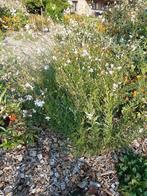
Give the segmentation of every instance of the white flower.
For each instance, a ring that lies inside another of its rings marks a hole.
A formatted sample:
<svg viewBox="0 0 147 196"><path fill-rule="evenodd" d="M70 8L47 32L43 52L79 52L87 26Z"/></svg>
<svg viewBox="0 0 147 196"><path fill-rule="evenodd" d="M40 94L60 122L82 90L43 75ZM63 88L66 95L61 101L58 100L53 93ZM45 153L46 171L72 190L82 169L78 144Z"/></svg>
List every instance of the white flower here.
<svg viewBox="0 0 147 196"><path fill-rule="evenodd" d="M11 11L11 13L14 17L16 14L16 9L12 8Z"/></svg>
<svg viewBox="0 0 147 196"><path fill-rule="evenodd" d="M143 128L140 128L139 131L139 133L142 133L143 132Z"/></svg>
<svg viewBox="0 0 147 196"><path fill-rule="evenodd" d="M34 113L36 113L36 110L34 109L31 111Z"/></svg>
<svg viewBox="0 0 147 196"><path fill-rule="evenodd" d="M85 112L86 115L89 120L92 120L94 113L94 112L91 113Z"/></svg>
<svg viewBox="0 0 147 196"><path fill-rule="evenodd" d="M91 67L89 70L90 73L93 73L94 71Z"/></svg>
<svg viewBox="0 0 147 196"><path fill-rule="evenodd" d="M30 100L29 101L33 99L34 98L30 95L27 95L25 96L26 100Z"/></svg>
<svg viewBox="0 0 147 196"><path fill-rule="evenodd" d="M113 72L111 69L109 72L112 76Z"/></svg>
<svg viewBox="0 0 147 196"><path fill-rule="evenodd" d="M68 59L67 62L68 64L71 63L70 59Z"/></svg>
<svg viewBox="0 0 147 196"><path fill-rule="evenodd" d="M84 57L89 55L88 51L85 49L84 49L82 53L83 58Z"/></svg>
<svg viewBox="0 0 147 196"><path fill-rule="evenodd" d="M26 23L25 28L27 31L30 29L30 25L28 24L27 25Z"/></svg>
<svg viewBox="0 0 147 196"><path fill-rule="evenodd" d="M47 116L44 118L48 121L51 119L49 118L51 117Z"/></svg>
<svg viewBox="0 0 147 196"><path fill-rule="evenodd" d="M53 60L57 60L57 59L54 55L52 58Z"/></svg>
<svg viewBox="0 0 147 196"><path fill-rule="evenodd" d="M50 69L49 68L49 65L45 65L44 68L46 70Z"/></svg>
<svg viewBox="0 0 147 196"><path fill-rule="evenodd" d="M28 112L27 110L23 110L23 117L26 117Z"/></svg>
<svg viewBox="0 0 147 196"><path fill-rule="evenodd" d="M113 87L113 91L114 91L118 88L118 84L115 84L114 82Z"/></svg>
<svg viewBox="0 0 147 196"><path fill-rule="evenodd" d="M41 100L37 99L34 101L34 102L36 106L41 107L43 106L45 102Z"/></svg>
<svg viewBox="0 0 147 196"><path fill-rule="evenodd" d="M120 66L116 68L118 69L116 70L121 70L123 68Z"/></svg>
<svg viewBox="0 0 147 196"><path fill-rule="evenodd" d="M25 85L26 88L31 88L33 91L33 86L31 85L27 82Z"/></svg>

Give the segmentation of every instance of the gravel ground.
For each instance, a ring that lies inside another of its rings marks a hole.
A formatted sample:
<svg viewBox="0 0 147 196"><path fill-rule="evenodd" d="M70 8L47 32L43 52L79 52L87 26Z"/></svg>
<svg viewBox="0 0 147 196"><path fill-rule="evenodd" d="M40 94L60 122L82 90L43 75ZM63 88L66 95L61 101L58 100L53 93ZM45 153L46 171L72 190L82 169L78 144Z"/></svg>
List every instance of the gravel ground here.
<svg viewBox="0 0 147 196"><path fill-rule="evenodd" d="M36 145L27 147L21 146L14 150L5 151L0 148L0 195L10 196L13 195L20 196L33 195L37 196L38 195L52 196L65 195L63 196L69 195L74 196L83 195L88 196L88 195L111 196L118 196L119 194L117 191L118 185L118 181L115 169L115 164L117 161L117 155L113 152L98 156L88 157L81 157L77 158L72 154L73 150L70 142L50 131L45 131L47 132L42 132L40 136ZM139 140L134 141L133 146L135 151L141 153L147 154L147 138L143 141Z"/></svg>
<svg viewBox="0 0 147 196"><path fill-rule="evenodd" d="M88 158L84 157L76 158L72 155L72 148L70 142L52 133L42 133L38 140L38 144L28 147L19 147L18 149L10 151L5 151L1 150L0 179L0 188L1 192L5 195L14 195L18 196L35 195L50 195L48 196L68 195L89 194L87 192L99 195L119 195L116 190L118 185L118 181L116 175L115 176L114 164L116 160L115 154L106 154L106 155ZM75 193L71 192L78 191Z"/></svg>

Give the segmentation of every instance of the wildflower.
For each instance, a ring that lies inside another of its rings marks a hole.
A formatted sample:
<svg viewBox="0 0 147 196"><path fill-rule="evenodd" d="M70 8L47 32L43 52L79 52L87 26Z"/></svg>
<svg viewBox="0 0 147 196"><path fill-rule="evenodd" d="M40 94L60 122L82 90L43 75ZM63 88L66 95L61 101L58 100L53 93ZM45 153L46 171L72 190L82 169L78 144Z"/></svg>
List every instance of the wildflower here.
<svg viewBox="0 0 147 196"><path fill-rule="evenodd" d="M114 91L118 88L118 84L115 84L114 82L113 87L113 91Z"/></svg>
<svg viewBox="0 0 147 196"><path fill-rule="evenodd" d="M16 14L16 9L13 8L10 10L12 15L15 16Z"/></svg>
<svg viewBox="0 0 147 196"><path fill-rule="evenodd" d="M36 113L36 110L34 109L31 110L33 111L31 112Z"/></svg>
<svg viewBox="0 0 147 196"><path fill-rule="evenodd" d="M49 68L49 65L45 65L44 68L46 70L50 69Z"/></svg>
<svg viewBox="0 0 147 196"><path fill-rule="evenodd" d="M26 117L28 112L27 110L23 110L22 113L23 111L23 117Z"/></svg>
<svg viewBox="0 0 147 196"><path fill-rule="evenodd" d="M35 103L36 106L41 107L43 106L45 102L41 100L37 99L36 99L34 103Z"/></svg>
<svg viewBox="0 0 147 196"><path fill-rule="evenodd" d="M15 121L16 119L16 115L14 114L13 114L9 115L10 122L11 121Z"/></svg>
<svg viewBox="0 0 147 196"><path fill-rule="evenodd" d="M27 31L30 29L30 25L28 24L27 25L26 23L25 28Z"/></svg>
<svg viewBox="0 0 147 196"><path fill-rule="evenodd" d="M44 118L48 121L51 119L49 118L51 117L47 116Z"/></svg>
<svg viewBox="0 0 147 196"><path fill-rule="evenodd" d="M86 115L89 120L92 120L94 113L94 112L91 113L85 112Z"/></svg>
<svg viewBox="0 0 147 196"><path fill-rule="evenodd" d="M140 128L139 131L139 133L142 133L143 132L143 128Z"/></svg>
<svg viewBox="0 0 147 196"><path fill-rule="evenodd" d="M84 51L83 49L82 56L84 57L89 55L88 51L85 49Z"/></svg>
<svg viewBox="0 0 147 196"><path fill-rule="evenodd" d="M94 71L91 67L89 70L90 73L93 73Z"/></svg>
<svg viewBox="0 0 147 196"><path fill-rule="evenodd" d="M25 96L26 100L30 100L29 101L33 99L34 98L30 95L27 95Z"/></svg>
<svg viewBox="0 0 147 196"><path fill-rule="evenodd" d="M27 82L25 85L26 88L31 88L33 91L33 86L31 85Z"/></svg>

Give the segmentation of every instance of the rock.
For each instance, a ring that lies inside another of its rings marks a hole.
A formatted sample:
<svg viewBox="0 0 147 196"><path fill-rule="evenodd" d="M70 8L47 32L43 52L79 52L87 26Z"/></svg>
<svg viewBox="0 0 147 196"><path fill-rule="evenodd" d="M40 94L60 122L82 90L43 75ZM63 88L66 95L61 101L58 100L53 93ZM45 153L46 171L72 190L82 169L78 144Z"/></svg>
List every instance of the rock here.
<svg viewBox="0 0 147 196"><path fill-rule="evenodd" d="M1 188L5 185L3 183L0 183L0 188Z"/></svg>
<svg viewBox="0 0 147 196"><path fill-rule="evenodd" d="M42 158L42 154L38 154L37 156L39 160L42 160L43 156Z"/></svg>
<svg viewBox="0 0 147 196"><path fill-rule="evenodd" d="M60 174L59 176L59 173L56 172L55 175L56 178L59 178Z"/></svg>
<svg viewBox="0 0 147 196"><path fill-rule="evenodd" d="M7 186L4 190L5 194L7 194L11 192L12 192L12 187L11 186Z"/></svg>
<svg viewBox="0 0 147 196"><path fill-rule="evenodd" d="M61 186L61 190L63 191L64 189L65 191L66 185L63 181L60 186Z"/></svg>
<svg viewBox="0 0 147 196"><path fill-rule="evenodd" d="M81 182L78 186L79 187L82 189L84 189L88 186L88 182L85 180Z"/></svg>
<svg viewBox="0 0 147 196"><path fill-rule="evenodd" d="M4 194L0 189L0 196L4 196Z"/></svg>
<svg viewBox="0 0 147 196"><path fill-rule="evenodd" d="M97 182L90 181L90 182L89 186L92 187L96 187L94 188L99 189L101 186L101 184Z"/></svg>
<svg viewBox="0 0 147 196"><path fill-rule="evenodd" d="M0 176L4 173L2 172L4 171L0 170Z"/></svg>
<svg viewBox="0 0 147 196"><path fill-rule="evenodd" d="M55 165L55 160L53 159L50 160L50 165L53 166Z"/></svg>
<svg viewBox="0 0 147 196"><path fill-rule="evenodd" d="M33 149L32 148L29 152L29 155L32 157L36 157L37 153L37 151Z"/></svg>
<svg viewBox="0 0 147 196"><path fill-rule="evenodd" d="M116 186L114 182L111 186L112 189L115 190Z"/></svg>
<svg viewBox="0 0 147 196"><path fill-rule="evenodd" d="M22 155L17 155L16 158L19 162L21 162L23 158Z"/></svg>

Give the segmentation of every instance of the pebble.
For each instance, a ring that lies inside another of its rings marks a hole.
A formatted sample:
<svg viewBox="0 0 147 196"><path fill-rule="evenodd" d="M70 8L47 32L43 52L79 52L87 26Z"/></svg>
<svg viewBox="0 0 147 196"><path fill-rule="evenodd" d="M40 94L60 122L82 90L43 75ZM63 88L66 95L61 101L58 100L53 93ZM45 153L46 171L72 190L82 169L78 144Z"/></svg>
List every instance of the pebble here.
<svg viewBox="0 0 147 196"><path fill-rule="evenodd" d="M87 181L83 181L77 186L80 187L81 189L85 189L88 185L88 182Z"/></svg>
<svg viewBox="0 0 147 196"><path fill-rule="evenodd" d="M93 157L84 157L74 158L73 154L71 157L71 150L63 151L61 147L61 139L52 139L52 136L48 136L44 133L44 137L49 141L44 143L43 135L38 142L40 142L36 148L31 148L25 151L26 154L21 153L21 157L17 156L17 152L11 152L4 156L4 164L0 168L0 179L4 175L5 180L1 179L4 183L0 183L1 190L3 187L6 193L11 195L12 189L11 185L17 187L17 195L20 195L25 190L25 186L29 188L31 194L39 194L55 196L66 195L73 191L76 191L77 186L83 191L88 193L84 195L95 194L99 193L99 196L103 196L102 191L106 188L111 194L119 196L118 189L118 180L115 172L110 172L115 170L115 166L113 161L115 161L114 156L112 157L111 153ZM47 152L43 149L46 149L46 145L49 145L50 152ZM60 143L59 147L55 147L54 142ZM21 160L19 164L17 159ZM12 160L10 162L10 154ZM65 143L64 139L63 141L64 145Z"/></svg>
<svg viewBox="0 0 147 196"><path fill-rule="evenodd" d="M97 182L90 181L90 186L97 187L95 188L100 188L101 186L101 184Z"/></svg>
<svg viewBox="0 0 147 196"><path fill-rule="evenodd" d="M63 181L60 186L61 186L61 190L65 190L66 186L66 185Z"/></svg>
<svg viewBox="0 0 147 196"><path fill-rule="evenodd" d="M37 153L37 151L35 150L30 150L29 153L31 157L36 157Z"/></svg>
<svg viewBox="0 0 147 196"><path fill-rule="evenodd" d="M37 156L39 160L42 160L43 156L42 158L42 154L38 154Z"/></svg>
<svg viewBox="0 0 147 196"><path fill-rule="evenodd" d="M4 196L4 194L0 189L0 196Z"/></svg>
<svg viewBox="0 0 147 196"><path fill-rule="evenodd" d="M111 186L112 189L115 190L116 186L114 182Z"/></svg>
<svg viewBox="0 0 147 196"><path fill-rule="evenodd" d="M23 158L22 155L17 155L16 158L19 162L21 162Z"/></svg>
<svg viewBox="0 0 147 196"><path fill-rule="evenodd" d="M4 190L5 194L7 194L11 192L12 191L12 187L10 186L6 187Z"/></svg>

